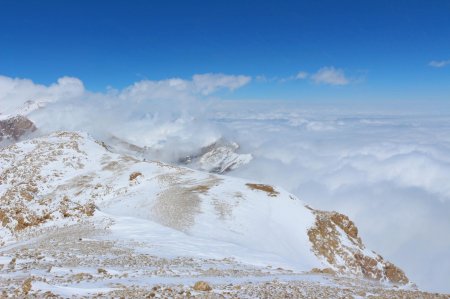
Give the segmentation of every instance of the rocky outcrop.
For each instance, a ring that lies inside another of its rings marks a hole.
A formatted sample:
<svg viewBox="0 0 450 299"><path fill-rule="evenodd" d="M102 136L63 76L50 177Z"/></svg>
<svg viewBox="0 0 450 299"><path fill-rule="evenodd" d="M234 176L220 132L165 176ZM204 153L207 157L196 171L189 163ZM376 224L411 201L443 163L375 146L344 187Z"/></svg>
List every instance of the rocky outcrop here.
<svg viewBox="0 0 450 299"><path fill-rule="evenodd" d="M354 223L346 216L335 212L328 212L312 210L316 217L315 225L307 231L314 253L324 259L335 272L340 273L348 273L349 270L355 274L366 278L395 283L404 284L408 283L409 281L404 272L393 264L385 260L379 255L366 249L358 235L358 230Z"/></svg>
<svg viewBox="0 0 450 299"><path fill-rule="evenodd" d="M193 289L196 291L211 291L212 289L210 285L207 282L203 281L198 281L194 284Z"/></svg>
<svg viewBox="0 0 450 299"><path fill-rule="evenodd" d="M26 117L21 115L16 115L18 116L11 117L0 121L0 141L6 140L17 141L23 136L30 133L35 132L36 128L33 122Z"/></svg>

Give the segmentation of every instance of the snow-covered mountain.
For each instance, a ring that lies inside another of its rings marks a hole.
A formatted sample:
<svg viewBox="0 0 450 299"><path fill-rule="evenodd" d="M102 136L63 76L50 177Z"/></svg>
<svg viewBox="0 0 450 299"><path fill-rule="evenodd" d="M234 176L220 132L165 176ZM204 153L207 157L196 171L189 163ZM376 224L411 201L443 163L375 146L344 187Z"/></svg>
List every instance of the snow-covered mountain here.
<svg viewBox="0 0 450 299"><path fill-rule="evenodd" d="M206 146L193 147L190 151L184 153L180 153L169 161L175 164L213 173L224 173L238 168L249 163L252 159L252 155L245 153L239 153L239 145L235 142L228 141L222 138L220 138ZM11 108L6 111L2 111L0 106L0 141L5 140L16 142L27 137L31 133L39 129L34 122L29 119L28 115L38 110L47 108L45 107L52 101L44 100L28 100L20 106ZM160 153L161 149L145 146L140 146L118 137L112 131L102 132L102 135L110 135L103 140L113 152L129 155L139 159L146 159L164 156Z"/></svg>
<svg viewBox="0 0 450 299"><path fill-rule="evenodd" d="M5 264L1 273L2 277L27 277L31 274L38 282L39 289L59 290L63 293L73 286L67 276L80 267L61 258L43 255L31 265L25 256L13 257L19 248L45 252L51 255L60 250L55 247L42 249L42 239L59 240L64 231L65 242L80 243L86 235L97 245L112 242L129 251L132 256L144 253L173 262L176 258L222 261L220 273L233 262L239 271L248 271L249 267L261 269L286 269L295 273L323 273L362 279L369 279L402 285L409 282L403 271L366 248L358 235L357 227L343 214L315 210L299 199L278 187L194 170L153 161L143 161L131 156L111 152L106 144L95 140L82 132L58 132L47 136L17 143L0 149L0 223L1 248L0 262ZM130 283L130 279L119 279L125 271L121 265L109 266L108 273L117 273L109 279L102 280L102 285ZM44 275L40 269L43 265L63 263L65 268ZM98 260L82 267L99 267L105 263ZM99 250L98 255L106 254L112 258L117 258L118 252L103 252ZM195 268L200 266L187 267L191 277ZM79 279L88 283L90 275L83 276ZM57 279L58 275L68 278L64 282ZM133 273L142 279L143 272ZM27 268L15 266L21 263ZM121 287L110 287L110 291Z"/></svg>
<svg viewBox="0 0 450 299"><path fill-rule="evenodd" d="M235 142L230 142L224 139L220 139L207 146L202 147L190 154L181 158L174 159L173 163L177 165L184 166L194 169L213 173L222 174L248 164L253 158L251 154L238 153L239 145ZM145 160L154 157L160 156L160 150L149 147L141 147L114 136L111 137L102 142L107 146L110 151L121 154L129 155L138 159Z"/></svg>
<svg viewBox="0 0 450 299"><path fill-rule="evenodd" d="M0 121L3 120L11 118L18 115L22 116L26 116L35 111L43 108L48 104L51 102L47 100L29 100L19 106L15 107L6 107L9 108L4 107L0 107Z"/></svg>
<svg viewBox="0 0 450 299"><path fill-rule="evenodd" d="M220 139L215 142L205 147L201 148L199 152L185 157L179 160L180 163L193 168L214 173L218 173L221 174L240 167L249 163L252 159L252 154L243 154L237 153L239 146L236 142L230 142L224 139Z"/></svg>

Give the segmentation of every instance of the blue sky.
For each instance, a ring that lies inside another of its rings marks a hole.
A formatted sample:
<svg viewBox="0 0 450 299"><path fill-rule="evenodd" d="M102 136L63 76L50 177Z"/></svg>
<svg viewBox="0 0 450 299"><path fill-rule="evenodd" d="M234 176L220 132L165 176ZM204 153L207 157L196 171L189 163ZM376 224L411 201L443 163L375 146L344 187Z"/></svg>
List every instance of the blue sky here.
<svg viewBox="0 0 450 299"><path fill-rule="evenodd" d="M210 73L241 74L251 76L253 81L241 89L221 94L224 98L250 99L353 100L450 100L450 64L444 63L450 59L450 2L445 0L421 1L206 1L40 1L0 0L0 75L27 78L39 83L49 84L62 76L72 76L80 78L89 90L102 91L107 87L122 88L134 82L144 79L158 80L173 77L190 78L193 74ZM294 79L299 72L305 72L305 79ZM329 71L325 77L318 76L321 70ZM434 67L428 64L435 60Z"/></svg>

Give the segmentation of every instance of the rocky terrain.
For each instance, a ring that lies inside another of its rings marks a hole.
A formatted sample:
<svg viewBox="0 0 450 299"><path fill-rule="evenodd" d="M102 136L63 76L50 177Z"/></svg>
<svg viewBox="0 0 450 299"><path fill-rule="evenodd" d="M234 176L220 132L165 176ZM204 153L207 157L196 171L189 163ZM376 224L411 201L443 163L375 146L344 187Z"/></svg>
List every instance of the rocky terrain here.
<svg viewBox="0 0 450 299"><path fill-rule="evenodd" d="M72 298L266 298L448 298L450 296L428 293L393 285L387 285L374 280L365 280L354 277L346 277L312 271L299 273L288 269L242 264L232 258L223 259L183 257L169 258L143 253L148 245L137 240L129 241L120 240L113 241L109 236L108 223L104 222L104 228L87 223L81 223L56 230L46 230L44 234L27 244L4 248L1 260L4 264L0 274L0 287L3 297Z"/></svg>

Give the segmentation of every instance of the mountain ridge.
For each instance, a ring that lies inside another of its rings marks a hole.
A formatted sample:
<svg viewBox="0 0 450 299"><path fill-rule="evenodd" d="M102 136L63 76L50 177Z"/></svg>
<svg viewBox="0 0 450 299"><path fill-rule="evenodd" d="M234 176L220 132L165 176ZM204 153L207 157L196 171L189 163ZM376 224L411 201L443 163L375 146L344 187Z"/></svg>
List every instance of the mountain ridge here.
<svg viewBox="0 0 450 299"><path fill-rule="evenodd" d="M2 169L0 176L2 209L0 217L1 223L2 246L7 246L34 234L42 227L62 227L86 221L98 212L112 219L116 217L133 217L153 222L191 237L236 244L244 251L279 256L282 265L303 271L325 272L402 284L409 282L404 272L363 246L353 222L340 213L314 210L302 201L280 188L235 178L201 172L156 161L141 161L135 158L110 152L106 146L84 133L63 131L11 145L0 150Z"/></svg>

